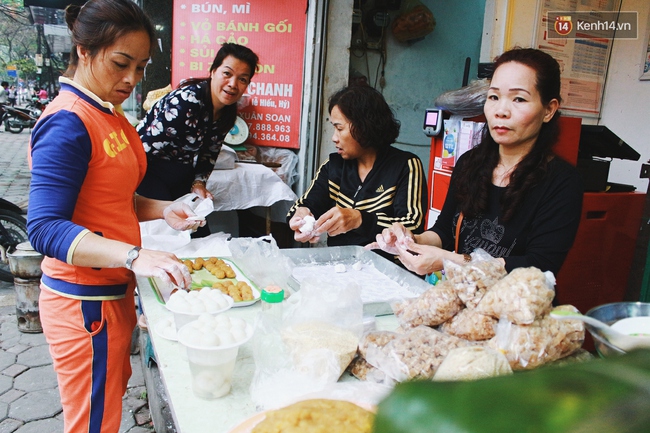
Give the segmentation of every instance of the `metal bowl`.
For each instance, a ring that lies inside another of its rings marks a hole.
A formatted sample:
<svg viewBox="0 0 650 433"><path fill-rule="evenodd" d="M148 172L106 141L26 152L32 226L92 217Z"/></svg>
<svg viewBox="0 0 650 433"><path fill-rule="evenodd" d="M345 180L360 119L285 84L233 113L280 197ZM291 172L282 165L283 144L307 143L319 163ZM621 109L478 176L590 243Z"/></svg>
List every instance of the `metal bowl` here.
<svg viewBox="0 0 650 433"><path fill-rule="evenodd" d="M617 302L594 307L585 314L610 325L619 320L631 317L650 316L650 303L634 302ZM607 357L624 354L627 352L612 344L590 325L585 323L585 327L590 333L593 338L595 347L601 357Z"/></svg>

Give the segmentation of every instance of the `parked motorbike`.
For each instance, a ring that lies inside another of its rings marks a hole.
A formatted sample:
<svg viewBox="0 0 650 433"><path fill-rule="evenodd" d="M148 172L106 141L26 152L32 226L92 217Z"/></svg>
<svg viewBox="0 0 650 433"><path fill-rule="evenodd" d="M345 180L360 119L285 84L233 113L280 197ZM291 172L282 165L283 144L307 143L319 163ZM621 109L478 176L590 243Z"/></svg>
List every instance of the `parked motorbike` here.
<svg viewBox="0 0 650 433"><path fill-rule="evenodd" d="M37 111L40 113L42 113L49 102L49 99L45 99L33 98L26 104L26 108L33 111ZM37 116L33 116L39 118L40 114Z"/></svg>
<svg viewBox="0 0 650 433"><path fill-rule="evenodd" d="M30 114L28 110L10 106L8 105L2 105L0 108L0 112L2 112L2 122L5 126L5 130L14 133L21 133L26 128L30 129L34 127L38 119Z"/></svg>
<svg viewBox="0 0 650 433"><path fill-rule="evenodd" d="M10 272L7 254L20 243L24 242L28 240L26 222L22 209L14 204L4 199L0 198L0 280L9 282L13 282L13 274Z"/></svg>
<svg viewBox="0 0 650 433"><path fill-rule="evenodd" d="M34 106L30 104L29 104L24 107L25 108L17 107L13 107L28 114L36 119L38 119L42 113L44 111L43 110Z"/></svg>

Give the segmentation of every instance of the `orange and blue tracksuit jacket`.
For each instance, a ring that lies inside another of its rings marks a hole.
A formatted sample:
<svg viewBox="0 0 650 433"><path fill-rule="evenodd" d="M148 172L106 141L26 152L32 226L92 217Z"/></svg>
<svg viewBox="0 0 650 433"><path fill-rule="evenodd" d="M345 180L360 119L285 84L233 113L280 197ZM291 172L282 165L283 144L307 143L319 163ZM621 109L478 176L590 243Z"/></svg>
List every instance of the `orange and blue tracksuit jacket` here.
<svg viewBox="0 0 650 433"><path fill-rule="evenodd" d="M29 200L28 223L29 238L33 247L45 256L42 264L44 285L55 293L79 299L114 299L124 296L127 284L133 280L133 274L125 268L102 269L80 267L70 264L76 244L89 231L102 236L136 245L140 243L139 223L133 205L133 194L146 169L146 157L138 134L124 116L102 105L78 88L64 82L58 97L49 104L32 133L31 145L32 175Z"/></svg>
<svg viewBox="0 0 650 433"><path fill-rule="evenodd" d="M146 156L138 134L127 120L112 104L101 101L97 96L69 80L61 79L62 86L58 97L49 104L32 133L30 152L32 172L28 214L28 232L31 245L44 255L39 303L40 318L57 374L63 412L65 433L113 433L119 431L123 395L131 373L130 350L131 335L136 322L133 292L134 275L125 268L95 268L72 265L74 250L82 238L90 233L135 245L140 245L140 230L134 204L134 193L146 170Z"/></svg>

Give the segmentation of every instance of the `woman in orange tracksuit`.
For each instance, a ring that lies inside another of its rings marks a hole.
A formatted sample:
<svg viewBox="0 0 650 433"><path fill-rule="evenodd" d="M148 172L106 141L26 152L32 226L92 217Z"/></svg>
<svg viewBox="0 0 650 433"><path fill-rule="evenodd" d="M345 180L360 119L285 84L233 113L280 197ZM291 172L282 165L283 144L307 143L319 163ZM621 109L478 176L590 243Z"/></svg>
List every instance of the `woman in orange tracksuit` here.
<svg viewBox="0 0 650 433"><path fill-rule="evenodd" d="M90 0L83 7L69 6L65 11L74 46L67 75L60 79L61 91L45 110L33 131L30 144L32 173L28 217L29 239L35 249L44 254L39 305L40 317L57 373L66 433L117 433L120 424L122 400L131 371L129 352L131 337L136 321L134 303L135 275L154 276L187 288L191 281L189 273L172 253L140 249L139 221L163 217L176 230L195 229L200 224L186 219L194 213L185 205L137 197L135 191L146 170L146 156L138 134L123 115L120 106L142 77L155 40L153 26L141 9L132 0Z"/></svg>

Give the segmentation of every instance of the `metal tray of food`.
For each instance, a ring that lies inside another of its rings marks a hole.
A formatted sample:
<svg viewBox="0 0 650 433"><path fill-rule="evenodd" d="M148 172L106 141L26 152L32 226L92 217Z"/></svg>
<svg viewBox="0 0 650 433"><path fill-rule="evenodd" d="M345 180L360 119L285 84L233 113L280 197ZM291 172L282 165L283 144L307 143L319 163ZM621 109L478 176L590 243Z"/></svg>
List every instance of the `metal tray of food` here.
<svg viewBox="0 0 650 433"><path fill-rule="evenodd" d="M395 301L416 297L431 287L426 281L383 257L360 246L342 246L340 247L306 248L280 249L281 253L292 260L295 265L292 276L288 281L290 288L295 291L300 290L300 283L306 274L312 274L313 270L316 277L325 278L329 281L354 282L361 286L365 315L376 315L392 314L390 304ZM337 264L345 266L345 270L341 271L341 266L336 268Z"/></svg>

